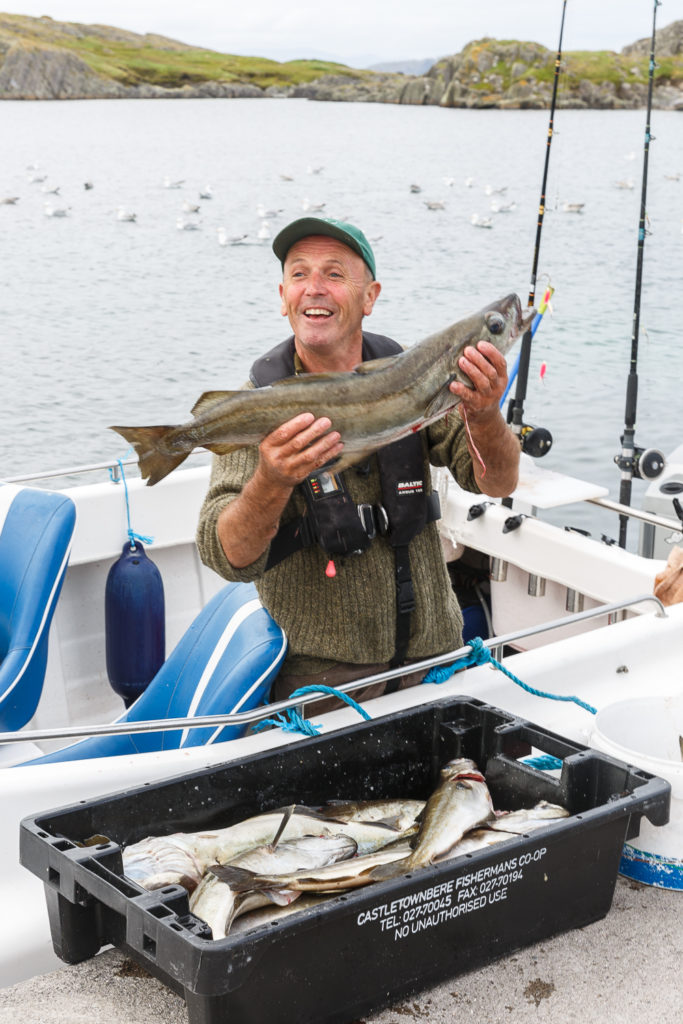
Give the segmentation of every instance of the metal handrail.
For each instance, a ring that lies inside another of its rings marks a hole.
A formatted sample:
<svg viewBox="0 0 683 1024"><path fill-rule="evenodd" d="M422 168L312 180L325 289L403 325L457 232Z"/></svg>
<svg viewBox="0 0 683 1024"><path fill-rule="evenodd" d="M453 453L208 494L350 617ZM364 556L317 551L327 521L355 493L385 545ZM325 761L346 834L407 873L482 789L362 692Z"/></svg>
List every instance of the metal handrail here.
<svg viewBox="0 0 683 1024"><path fill-rule="evenodd" d="M290 709L330 698L325 694L307 694L299 697L237 713L169 719L114 723L98 726L79 726L63 728L0 733L0 744L61 739L71 740L86 737L131 734L189 728L245 725ZM641 603L653 602L659 607L655 617L667 617L664 604L651 593L604 605L486 640L483 645L488 648L502 647L521 639L579 623L586 620L611 614ZM409 669L411 673L430 669L464 657L473 650L469 644L455 650L410 664ZM366 686L393 679L405 674L406 665L346 683L336 687L340 692L349 693Z"/></svg>
<svg viewBox="0 0 683 1024"><path fill-rule="evenodd" d="M1 478L0 483L6 484L11 483L24 483L46 479L71 476L104 470L112 470L112 478L115 483L118 479L120 465L127 466L139 464L136 455L129 458L109 460L102 462L59 469L25 475ZM210 454L205 448L194 449L187 458L190 459L200 455Z"/></svg>
<svg viewBox="0 0 683 1024"><path fill-rule="evenodd" d="M617 512L620 515L626 515L639 521L671 530L678 533L683 531L683 522L673 520L604 498L598 497L584 499L589 503L594 504L609 511Z"/></svg>

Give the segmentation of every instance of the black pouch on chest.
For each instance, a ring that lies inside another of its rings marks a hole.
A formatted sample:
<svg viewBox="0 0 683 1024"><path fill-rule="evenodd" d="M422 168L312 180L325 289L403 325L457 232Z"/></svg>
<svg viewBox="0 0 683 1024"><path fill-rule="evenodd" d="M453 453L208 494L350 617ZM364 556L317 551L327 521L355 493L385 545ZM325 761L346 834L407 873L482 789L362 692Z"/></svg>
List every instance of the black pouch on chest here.
<svg viewBox="0 0 683 1024"><path fill-rule="evenodd" d="M309 529L311 540L317 543L329 556L340 556L363 553L369 547L375 530L368 530L368 525L363 518L363 507L355 504L345 486L342 477L332 473L323 472L307 478L301 486L307 505L307 513L304 517L304 530Z"/></svg>

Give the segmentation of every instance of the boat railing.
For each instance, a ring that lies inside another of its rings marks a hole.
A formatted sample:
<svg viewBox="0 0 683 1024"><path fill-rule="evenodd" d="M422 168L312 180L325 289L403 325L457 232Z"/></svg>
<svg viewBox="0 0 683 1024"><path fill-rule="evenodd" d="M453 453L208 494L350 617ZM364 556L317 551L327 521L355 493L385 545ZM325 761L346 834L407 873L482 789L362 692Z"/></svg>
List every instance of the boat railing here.
<svg viewBox="0 0 683 1024"><path fill-rule="evenodd" d="M0 483L10 484L27 483L50 479L76 476L103 471L108 471L113 482L118 482L121 478L121 467L137 466L138 460L136 456L126 458L110 460L100 462L50 470L43 472L33 472L21 475L1 478ZM202 456L206 459L210 454L206 449L197 449L188 456L188 462Z"/></svg>
<svg viewBox="0 0 683 1024"><path fill-rule="evenodd" d="M155 720L130 721L100 725L90 725L0 733L0 744L62 740L71 741L86 737L141 733L191 728L247 725L283 712L329 698L326 693L308 694L238 713ZM613 616L637 605L648 602L657 605L656 618L666 618L667 614L661 601L651 593L595 607L590 609L485 640L483 646L492 651L500 651L519 640L550 631L578 624L587 620L605 616ZM457 649L410 664L411 673L424 671L462 659L472 652L472 645L465 645ZM337 687L339 691L349 694L361 688L397 678L405 673L405 665L343 684Z"/></svg>

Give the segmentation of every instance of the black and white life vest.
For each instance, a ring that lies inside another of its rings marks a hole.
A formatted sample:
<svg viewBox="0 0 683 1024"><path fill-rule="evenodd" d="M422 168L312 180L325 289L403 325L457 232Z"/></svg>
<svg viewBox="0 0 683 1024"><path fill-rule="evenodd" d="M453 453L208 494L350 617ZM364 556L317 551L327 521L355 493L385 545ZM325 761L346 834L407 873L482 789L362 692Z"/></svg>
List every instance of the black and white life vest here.
<svg viewBox="0 0 683 1024"><path fill-rule="evenodd" d="M416 605L410 568L409 543L429 523L440 518L438 493L426 491L424 437L418 432L380 449L376 454L380 473L381 503L373 505L354 503L343 481L343 474L324 472L312 475L299 486L306 500L306 513L281 525L271 543L266 571L297 551L317 543L328 556L363 555L379 533L394 548L396 581L396 650L391 665L402 664L408 647L411 614ZM256 361L250 370L250 379L255 387L267 386L295 373L293 335ZM389 337L363 332L362 361L390 356L402 352L401 347ZM361 466L345 472L368 472L370 468Z"/></svg>

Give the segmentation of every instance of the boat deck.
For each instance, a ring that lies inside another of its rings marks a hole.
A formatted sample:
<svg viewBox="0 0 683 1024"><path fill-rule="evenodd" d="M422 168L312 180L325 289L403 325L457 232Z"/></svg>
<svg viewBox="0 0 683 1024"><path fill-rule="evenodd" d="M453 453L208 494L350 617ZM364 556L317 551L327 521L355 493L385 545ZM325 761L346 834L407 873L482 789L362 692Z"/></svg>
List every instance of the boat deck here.
<svg viewBox="0 0 683 1024"><path fill-rule="evenodd" d="M678 1024L683 996L683 977L679 969L683 952L683 932L680 925L681 892L650 888L619 875L611 910L605 918L583 929L574 930L519 951L480 970L470 972L365 1018L361 1024L402 1024L407 1020L446 1024L473 1020L479 1024L542 1024L550 1021L565 1024L612 1024L613 1020L643 1024ZM187 1024L185 1001L136 966L115 948L79 965L67 967L0 990L0 1022L20 1020L25 1024L89 1024L98 1019L114 1024Z"/></svg>

